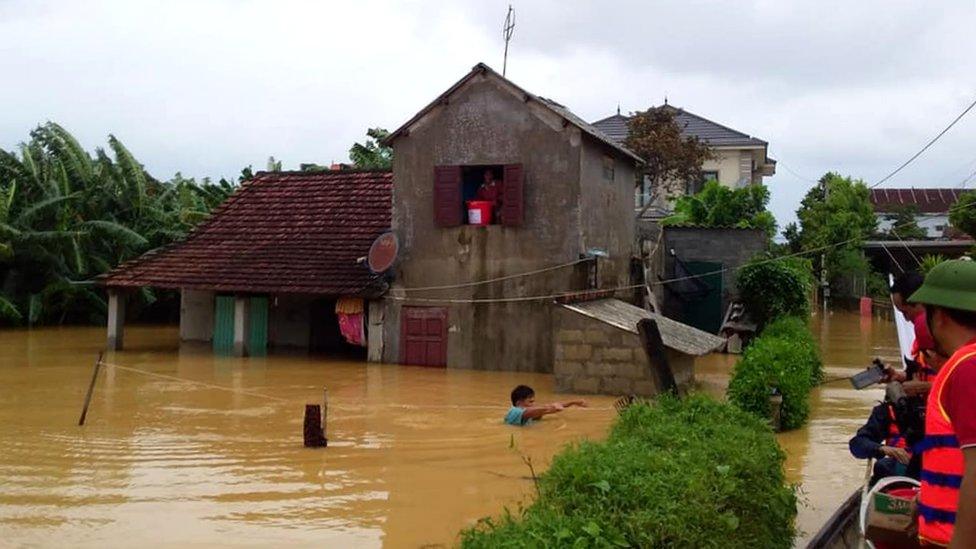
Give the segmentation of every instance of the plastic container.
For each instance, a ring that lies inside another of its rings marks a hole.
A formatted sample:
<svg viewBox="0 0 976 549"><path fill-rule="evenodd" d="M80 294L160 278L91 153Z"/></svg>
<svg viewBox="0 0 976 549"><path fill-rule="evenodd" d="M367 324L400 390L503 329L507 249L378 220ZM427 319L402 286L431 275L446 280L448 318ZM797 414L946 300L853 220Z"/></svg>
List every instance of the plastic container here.
<svg viewBox="0 0 976 549"><path fill-rule="evenodd" d="M493 203L489 201L472 200L467 202L468 219L469 225L487 225L491 224L493 212Z"/></svg>

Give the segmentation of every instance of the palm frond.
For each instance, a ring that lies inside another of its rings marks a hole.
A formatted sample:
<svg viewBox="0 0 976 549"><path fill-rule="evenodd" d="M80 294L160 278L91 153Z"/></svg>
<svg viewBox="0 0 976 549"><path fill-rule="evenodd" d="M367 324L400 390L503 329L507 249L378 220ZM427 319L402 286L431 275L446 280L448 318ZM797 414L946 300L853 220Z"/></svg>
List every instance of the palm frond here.
<svg viewBox="0 0 976 549"><path fill-rule="evenodd" d="M0 319L4 320L11 323L20 323L24 318L14 303L4 296L0 294Z"/></svg>
<svg viewBox="0 0 976 549"><path fill-rule="evenodd" d="M115 154L116 162L135 200L137 209L141 208L143 200L146 195L147 181L146 175L142 165L137 162L129 150L113 135L109 135L109 144Z"/></svg>
<svg viewBox="0 0 976 549"><path fill-rule="evenodd" d="M135 248L140 248L145 246L149 243L147 239L135 231L117 222L102 220L91 220L83 223L82 226L87 227L114 238L126 245Z"/></svg>
<svg viewBox="0 0 976 549"><path fill-rule="evenodd" d="M26 224L34 216L53 206L66 202L78 199L80 196L77 192L66 196L57 196L42 200L21 211L16 218L14 224L22 226Z"/></svg>

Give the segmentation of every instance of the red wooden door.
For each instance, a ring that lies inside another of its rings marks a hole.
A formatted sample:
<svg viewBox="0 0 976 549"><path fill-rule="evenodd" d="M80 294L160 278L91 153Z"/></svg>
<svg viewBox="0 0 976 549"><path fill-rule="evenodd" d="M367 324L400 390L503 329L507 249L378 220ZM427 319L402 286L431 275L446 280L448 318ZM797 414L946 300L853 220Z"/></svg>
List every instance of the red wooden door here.
<svg viewBox="0 0 976 549"><path fill-rule="evenodd" d="M447 309L440 307L403 307L401 313L401 360L402 364L442 367L446 367L447 357Z"/></svg>

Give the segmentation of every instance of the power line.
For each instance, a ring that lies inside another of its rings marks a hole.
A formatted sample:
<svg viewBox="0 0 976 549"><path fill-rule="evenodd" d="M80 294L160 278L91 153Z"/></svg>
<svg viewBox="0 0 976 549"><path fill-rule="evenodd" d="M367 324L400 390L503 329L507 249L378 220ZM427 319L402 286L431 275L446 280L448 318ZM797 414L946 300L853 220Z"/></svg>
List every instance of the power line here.
<svg viewBox="0 0 976 549"><path fill-rule="evenodd" d="M554 300L592 292L616 292L644 288L647 284L634 284L615 287L565 291L543 295L472 299L462 298L412 298L386 295L385 299L396 301L407 301L419 303L462 304L480 304L503 303L541 302ZM858 236L839 242L831 243L815 248L759 261L753 264L764 264L788 259L794 257L817 253L853 242L862 238ZM649 284L653 286L661 286L682 281L696 279L728 272L741 270L744 266L733 268L724 268L708 272L656 281ZM976 206L975 202L970 204L958 205L948 211L950 212ZM900 228L906 226L911 222L896 226Z"/></svg>
<svg viewBox="0 0 976 549"><path fill-rule="evenodd" d="M937 135L928 142L924 147L886 176L868 188L875 188L888 180L910 164L920 156L944 135L971 110L976 106L976 99L974 99L956 118Z"/></svg>

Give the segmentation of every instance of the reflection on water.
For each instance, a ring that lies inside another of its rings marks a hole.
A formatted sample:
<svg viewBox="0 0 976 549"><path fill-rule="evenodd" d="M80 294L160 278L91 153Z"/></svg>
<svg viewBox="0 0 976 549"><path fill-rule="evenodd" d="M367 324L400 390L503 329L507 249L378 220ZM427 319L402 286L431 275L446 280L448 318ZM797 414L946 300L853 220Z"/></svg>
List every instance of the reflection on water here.
<svg viewBox="0 0 976 549"><path fill-rule="evenodd" d="M411 547L454 544L459 529L531 497L533 488L520 454L528 455L541 470L563 444L584 438L601 439L614 416L611 397L590 398L591 410L572 409L523 430L501 424L511 387L521 382L535 386L540 401L568 397L552 394L552 378L545 375L427 369L343 362L302 356L241 359L213 357L207 348L177 348L177 329L141 327L127 330L129 350L106 357L108 362L248 392L244 394L111 368L103 370L85 428L75 426L103 331L93 327L0 332L0 487L0 538L6 543L98 546L169 545L306 545ZM801 483L806 506L800 509L799 527L811 535L860 481L864 468L847 453L846 442L882 391L853 391L845 381L825 386L812 396L813 416L808 428L781 435L790 481ZM896 358L897 346L888 323L861 325L857 316L837 314L813 326L822 335L828 377L851 374L876 356ZM320 401L323 387L329 388L329 449L303 449L301 432L304 403ZM706 392L722 395L734 357L717 355L698 361L699 378Z"/></svg>

